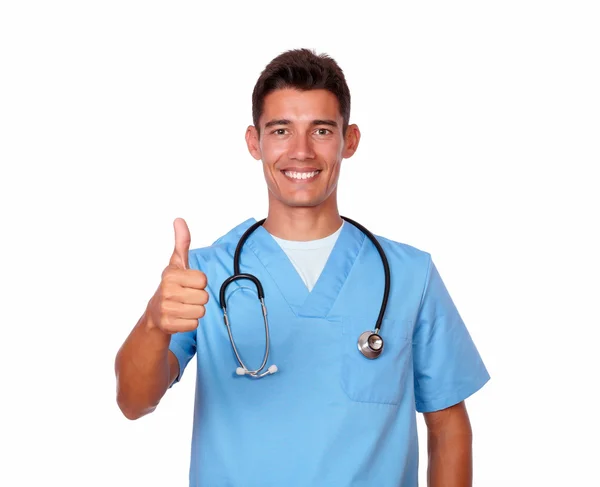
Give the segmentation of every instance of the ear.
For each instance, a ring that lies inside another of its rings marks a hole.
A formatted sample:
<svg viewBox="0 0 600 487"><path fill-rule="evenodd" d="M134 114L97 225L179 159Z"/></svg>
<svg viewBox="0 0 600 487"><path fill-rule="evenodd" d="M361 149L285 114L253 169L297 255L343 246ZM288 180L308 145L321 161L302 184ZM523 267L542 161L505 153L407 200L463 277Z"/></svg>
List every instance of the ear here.
<svg viewBox="0 0 600 487"><path fill-rule="evenodd" d="M261 160L262 158L259 140L259 135L257 129L253 126L249 126L246 131L245 138L249 152L256 160Z"/></svg>
<svg viewBox="0 0 600 487"><path fill-rule="evenodd" d="M344 139L344 145L342 155L342 157L346 159L352 156L357 150L361 135L359 128L356 124L348 125Z"/></svg>

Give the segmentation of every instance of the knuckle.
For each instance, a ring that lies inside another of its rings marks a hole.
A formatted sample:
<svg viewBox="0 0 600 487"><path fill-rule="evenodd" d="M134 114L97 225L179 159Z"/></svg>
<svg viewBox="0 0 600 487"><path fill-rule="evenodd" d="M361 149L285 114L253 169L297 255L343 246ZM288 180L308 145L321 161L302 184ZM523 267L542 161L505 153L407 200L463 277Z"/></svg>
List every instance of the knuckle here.
<svg viewBox="0 0 600 487"><path fill-rule="evenodd" d="M199 289L202 289L206 287L207 283L207 279L205 274L201 271L197 270L193 270L191 275L194 277L194 282L195 286Z"/></svg>
<svg viewBox="0 0 600 487"><path fill-rule="evenodd" d="M166 289L166 287L163 282L161 284L157 290L156 295L157 300L160 304L164 299Z"/></svg>
<svg viewBox="0 0 600 487"><path fill-rule="evenodd" d="M164 286L162 291L162 295L165 300L169 300L175 297L176 295L176 287L169 283Z"/></svg>
<svg viewBox="0 0 600 487"><path fill-rule="evenodd" d="M161 278L163 281L172 279L174 270L171 266L167 266L163 271L161 275Z"/></svg>
<svg viewBox="0 0 600 487"><path fill-rule="evenodd" d="M179 270L181 269L169 268L163 279L163 280L171 285L177 285L180 281L183 275L182 273L186 271Z"/></svg>
<svg viewBox="0 0 600 487"><path fill-rule="evenodd" d="M209 294L205 290L201 290L199 293L198 298L199 304L203 305L207 303L209 299Z"/></svg>

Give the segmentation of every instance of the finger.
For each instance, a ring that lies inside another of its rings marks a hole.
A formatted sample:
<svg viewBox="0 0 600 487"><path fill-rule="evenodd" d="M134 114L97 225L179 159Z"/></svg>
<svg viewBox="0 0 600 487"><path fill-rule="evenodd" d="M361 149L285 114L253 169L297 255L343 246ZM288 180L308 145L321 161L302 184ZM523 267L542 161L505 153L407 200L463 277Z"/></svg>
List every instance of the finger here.
<svg viewBox="0 0 600 487"><path fill-rule="evenodd" d="M202 305L190 304L186 304L174 301L167 300L163 302L163 312L169 317L167 321L182 319L199 319L203 317L205 313L205 307Z"/></svg>
<svg viewBox="0 0 600 487"><path fill-rule="evenodd" d="M181 218L176 218L173 223L175 235L175 246L174 251L171 257L170 264L171 265L181 269L189 269L188 259L189 249L191 241L191 237L189 229L185 220Z"/></svg>
<svg viewBox="0 0 600 487"><path fill-rule="evenodd" d="M207 291L199 289L195 289L186 287L179 287L177 290L170 294L164 293L164 298L168 300L184 304L199 305L205 305L209 299L209 295Z"/></svg>
<svg viewBox="0 0 600 487"><path fill-rule="evenodd" d="M198 326L199 323L198 319L175 319L163 325L163 330L171 334L176 333L191 331L195 330Z"/></svg>
<svg viewBox="0 0 600 487"><path fill-rule="evenodd" d="M207 284L207 280L206 276L202 271L189 269L185 270L173 267L168 267L163 271L162 278L167 285L174 284L187 288L198 289L204 289Z"/></svg>

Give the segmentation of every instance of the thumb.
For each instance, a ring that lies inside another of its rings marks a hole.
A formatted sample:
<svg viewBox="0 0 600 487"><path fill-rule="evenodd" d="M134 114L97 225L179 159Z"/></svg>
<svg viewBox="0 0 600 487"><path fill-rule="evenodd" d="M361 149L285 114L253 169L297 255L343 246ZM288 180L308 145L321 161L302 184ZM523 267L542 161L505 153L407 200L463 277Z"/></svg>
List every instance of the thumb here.
<svg viewBox="0 0 600 487"><path fill-rule="evenodd" d="M170 260L170 265L183 269L189 269L188 260L188 256L191 239L190 232L186 222L181 218L176 218L173 223L175 235L175 248Z"/></svg>

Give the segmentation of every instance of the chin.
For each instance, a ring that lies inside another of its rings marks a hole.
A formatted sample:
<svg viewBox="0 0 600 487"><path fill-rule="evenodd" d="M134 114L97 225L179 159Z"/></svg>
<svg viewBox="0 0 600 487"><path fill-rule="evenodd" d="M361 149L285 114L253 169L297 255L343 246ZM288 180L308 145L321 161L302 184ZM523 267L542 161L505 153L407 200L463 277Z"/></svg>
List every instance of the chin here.
<svg viewBox="0 0 600 487"><path fill-rule="evenodd" d="M319 206L323 202L319 199L313 198L291 198L287 199L281 199L283 204L289 207L302 208L307 208Z"/></svg>

